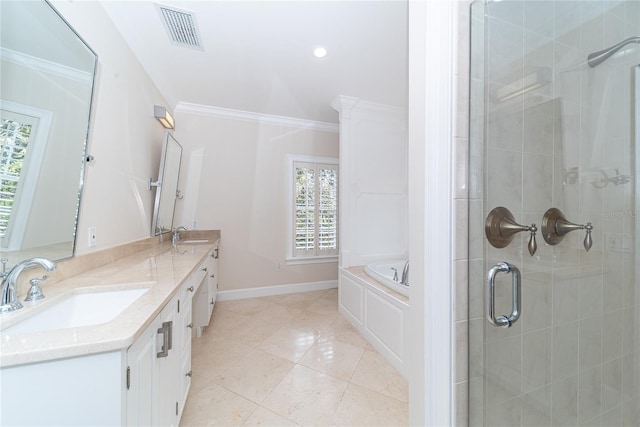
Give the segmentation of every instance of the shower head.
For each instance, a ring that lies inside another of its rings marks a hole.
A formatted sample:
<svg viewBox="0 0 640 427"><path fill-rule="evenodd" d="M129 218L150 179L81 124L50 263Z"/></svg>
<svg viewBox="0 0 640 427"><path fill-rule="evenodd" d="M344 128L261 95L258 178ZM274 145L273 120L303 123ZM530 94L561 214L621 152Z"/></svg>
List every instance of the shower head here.
<svg viewBox="0 0 640 427"><path fill-rule="evenodd" d="M597 66L608 59L622 48L627 45L631 43L640 43L640 36L633 36L617 44L597 52L588 55L588 62L589 66L593 68Z"/></svg>

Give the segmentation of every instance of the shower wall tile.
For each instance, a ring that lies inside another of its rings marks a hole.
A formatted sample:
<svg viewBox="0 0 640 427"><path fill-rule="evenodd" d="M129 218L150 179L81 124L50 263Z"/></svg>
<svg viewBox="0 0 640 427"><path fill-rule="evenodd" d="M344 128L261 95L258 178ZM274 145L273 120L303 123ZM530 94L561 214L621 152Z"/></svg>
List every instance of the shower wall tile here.
<svg viewBox="0 0 640 427"><path fill-rule="evenodd" d="M541 36L547 37L553 33L554 27L554 21L548 18L554 14L554 3L549 1L547 2L524 2L523 20L524 28L529 31L534 32Z"/></svg>
<svg viewBox="0 0 640 427"><path fill-rule="evenodd" d="M469 142L468 138L456 137L454 138L453 153L454 163L453 171L454 175L453 180L454 196L457 200L463 198L465 199L469 197L468 186L468 176Z"/></svg>
<svg viewBox="0 0 640 427"><path fill-rule="evenodd" d="M476 319L478 318L483 319L484 309L484 276L483 259L473 259L469 261L469 288L468 292L469 300L468 309L469 307L469 319Z"/></svg>
<svg viewBox="0 0 640 427"><path fill-rule="evenodd" d="M489 149L487 153L488 157L486 174L488 183L487 186L490 190L487 194L487 202L490 207L505 206L513 212L522 212L522 152L494 149Z"/></svg>
<svg viewBox="0 0 640 427"><path fill-rule="evenodd" d="M576 374L553 382L552 387L552 425L565 426L574 426L578 424L578 378Z"/></svg>
<svg viewBox="0 0 640 427"><path fill-rule="evenodd" d="M579 379L579 387L578 391L579 395L578 406L578 419L579 423L583 424L599 415L601 411L602 368L598 366L580 374Z"/></svg>
<svg viewBox="0 0 640 427"><path fill-rule="evenodd" d="M469 201L466 199L456 199L453 201L454 213L453 211L454 218L455 230L453 250L454 260L468 259L468 235Z"/></svg>
<svg viewBox="0 0 640 427"><path fill-rule="evenodd" d="M550 327L552 319L551 301L552 299L551 272L539 272L537 273L524 273L522 276L522 295L526 296L522 301L522 310L521 319L523 332L528 332Z"/></svg>
<svg viewBox="0 0 640 427"><path fill-rule="evenodd" d="M580 321L579 342L579 368L581 372L600 365L602 361L602 316L597 316Z"/></svg>
<svg viewBox="0 0 640 427"><path fill-rule="evenodd" d="M468 76L458 75L460 76L456 76L454 90L454 98L456 101L456 114L454 132L454 137L464 138L468 138L469 132L469 102L470 88Z"/></svg>
<svg viewBox="0 0 640 427"><path fill-rule="evenodd" d="M455 293L454 306L454 319L457 321L464 320L468 320L469 316L469 305L468 286L465 285L470 282L468 278L469 272L469 260L465 259L454 261L453 276L454 289Z"/></svg>
<svg viewBox="0 0 640 427"><path fill-rule="evenodd" d="M622 349L623 321L623 310L619 310L609 313L605 313L602 318L602 330L605 331L602 340L602 359L603 363L609 362L616 359L621 359L623 353Z"/></svg>
<svg viewBox="0 0 640 427"><path fill-rule="evenodd" d="M522 404L520 396L512 399L489 408L486 425L497 426L501 425L506 426L510 426L521 425L522 419Z"/></svg>
<svg viewBox="0 0 640 427"><path fill-rule="evenodd" d="M577 375L578 371L579 341L579 334L580 328L579 322L572 322L563 325L557 326L553 328L552 363L553 381L555 383L564 378Z"/></svg>
<svg viewBox="0 0 640 427"><path fill-rule="evenodd" d="M551 425L551 420L552 388L550 384L532 391L528 393L524 394L522 401L522 427L537 427Z"/></svg>
<svg viewBox="0 0 640 427"><path fill-rule="evenodd" d="M469 426L469 410L468 405L469 385L468 381L464 381L455 384L455 389L454 389L456 404L456 427L465 427Z"/></svg>
<svg viewBox="0 0 640 427"><path fill-rule="evenodd" d="M524 111L523 120L523 151L534 154L549 156L554 156L554 137L555 129L560 127L560 115L557 108L558 101L551 98L528 94L526 97L531 106Z"/></svg>
<svg viewBox="0 0 640 427"><path fill-rule="evenodd" d="M522 341L523 350L522 353L523 363L522 370L522 392L526 393L547 385L551 383L551 363L552 353L551 349L552 345L552 329L545 328L534 332L523 334Z"/></svg>
<svg viewBox="0 0 640 427"><path fill-rule="evenodd" d="M539 155L528 153L524 157L524 165L523 176L527 178L523 180L523 188L522 192L523 198L522 203L524 212L538 212L543 213L546 209L543 207L551 206L552 201L553 181L553 165L554 159L550 156Z"/></svg>
<svg viewBox="0 0 640 427"><path fill-rule="evenodd" d="M454 376L452 380L455 399L453 403L454 425L463 427L469 424L468 380L469 376L469 321L469 299L468 295L469 283L469 257L470 247L477 246L476 239L469 239L470 185L473 184L474 194L479 198L480 174L470 178L469 164L470 117L469 113L470 91L469 63L470 53L470 0L454 2L455 23L453 28L458 37L458 42L454 49L454 103L453 158L451 183L454 187L452 205L453 203L455 229L453 231L453 272L454 300L452 328L455 336L454 347Z"/></svg>
<svg viewBox="0 0 640 427"><path fill-rule="evenodd" d="M456 383L466 381L468 380L468 359L469 355L467 342L468 340L468 329L469 325L467 320L455 322L456 346L455 375L454 382Z"/></svg>
<svg viewBox="0 0 640 427"><path fill-rule="evenodd" d="M601 408L602 412L606 412L622 405L622 384L623 374L622 359L615 359L602 365L602 369Z"/></svg>

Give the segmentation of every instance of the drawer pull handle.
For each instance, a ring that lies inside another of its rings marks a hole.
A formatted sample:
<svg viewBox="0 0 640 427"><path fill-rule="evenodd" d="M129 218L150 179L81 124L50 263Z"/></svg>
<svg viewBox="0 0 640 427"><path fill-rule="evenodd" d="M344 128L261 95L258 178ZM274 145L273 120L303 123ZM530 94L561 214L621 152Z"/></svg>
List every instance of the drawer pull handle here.
<svg viewBox="0 0 640 427"><path fill-rule="evenodd" d="M192 371L190 370L191 371L187 372L185 376L190 377L192 377Z"/></svg>
<svg viewBox="0 0 640 427"><path fill-rule="evenodd" d="M187 288L188 291L193 292L194 290L194 286L191 286Z"/></svg>
<svg viewBox="0 0 640 427"><path fill-rule="evenodd" d="M193 323L189 323L187 326L187 328L193 328Z"/></svg>

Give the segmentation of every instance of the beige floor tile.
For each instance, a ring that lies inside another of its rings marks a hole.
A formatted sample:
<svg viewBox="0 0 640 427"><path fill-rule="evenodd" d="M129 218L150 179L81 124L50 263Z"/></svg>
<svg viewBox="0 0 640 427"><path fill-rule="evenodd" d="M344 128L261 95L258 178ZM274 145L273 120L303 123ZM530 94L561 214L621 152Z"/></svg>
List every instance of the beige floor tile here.
<svg viewBox="0 0 640 427"><path fill-rule="evenodd" d="M289 420L302 425L326 425L331 423L335 412L347 387L348 383L297 364L293 369L263 402L262 406Z"/></svg>
<svg viewBox="0 0 640 427"><path fill-rule="evenodd" d="M262 407L258 407L250 417L244 422L243 426L261 426L268 427L291 426L295 426L296 424Z"/></svg>
<svg viewBox="0 0 640 427"><path fill-rule="evenodd" d="M220 307L216 303L209 326L208 326L203 329L201 340L195 340L192 342L202 341L208 343L215 341L227 340L234 337L231 333L238 325L242 325L251 320L251 317L231 311L226 310Z"/></svg>
<svg viewBox="0 0 640 427"><path fill-rule="evenodd" d="M351 382L382 394L404 402L408 402L408 383L397 370L378 353L374 351L365 350L353 376Z"/></svg>
<svg viewBox="0 0 640 427"><path fill-rule="evenodd" d="M208 342L203 345L192 346L192 370L194 374L199 375L208 380L213 380L219 376L227 367L232 366L247 353L251 352L254 348L242 343L230 341L224 343L216 342Z"/></svg>
<svg viewBox="0 0 640 427"><path fill-rule="evenodd" d="M276 323L255 318L248 318L242 323L237 324L230 328L225 332L220 332L221 335L227 339L244 343L248 345L254 346L259 342L271 335L282 326L283 322Z"/></svg>
<svg viewBox="0 0 640 427"><path fill-rule="evenodd" d="M255 314L270 308L275 304L258 298L248 298L250 299L245 299L226 301L221 301L216 303L221 308L227 311L230 311L249 316L255 315Z"/></svg>
<svg viewBox="0 0 640 427"><path fill-rule="evenodd" d="M195 373L192 373L191 381L191 385L189 391L189 395L195 394L199 392L207 386L212 383L212 381L203 376L199 375Z"/></svg>
<svg viewBox="0 0 640 427"><path fill-rule="evenodd" d="M293 369L294 364L288 360L273 355L264 351L257 349L256 348L236 360L235 363L227 365L224 369L220 370L217 376L212 380L217 384L246 398L259 404L286 376Z"/></svg>
<svg viewBox="0 0 640 427"><path fill-rule="evenodd" d="M338 288L331 288L333 289L329 289L320 297L323 299L328 299L334 301L337 305L338 301Z"/></svg>
<svg viewBox="0 0 640 427"><path fill-rule="evenodd" d="M277 356L284 358L293 362L298 362L315 342L318 336L314 333L301 330L285 325L259 343L256 347Z"/></svg>
<svg viewBox="0 0 640 427"><path fill-rule="evenodd" d="M307 307L306 311L307 310L319 313L335 314L338 313L338 303L332 299L328 299L321 297L313 303Z"/></svg>
<svg viewBox="0 0 640 427"><path fill-rule="evenodd" d="M364 350L362 348L338 341L325 340L314 344L299 362L302 365L319 371L345 381L349 381L353 375Z"/></svg>
<svg viewBox="0 0 640 427"><path fill-rule="evenodd" d="M335 319L329 326L328 328L321 332L318 341L334 340L346 343L363 348L367 348L368 343L356 329L341 315L338 315Z"/></svg>
<svg viewBox="0 0 640 427"><path fill-rule="evenodd" d="M292 318L299 314L303 310L300 308L287 306L285 305L271 304L263 310L254 314L252 318L256 320L282 324L290 322Z"/></svg>
<svg viewBox="0 0 640 427"><path fill-rule="evenodd" d="M328 328L339 314L337 313L319 313L307 310L304 310L289 321L290 326L302 331L318 335L323 331Z"/></svg>
<svg viewBox="0 0 640 427"><path fill-rule="evenodd" d="M212 383L197 393L189 395L180 425L185 427L188 426L205 426L218 425L225 426L242 425L257 408L256 404L225 389L217 385Z"/></svg>
<svg viewBox="0 0 640 427"><path fill-rule="evenodd" d="M286 306L293 308L304 309L310 305L323 296L326 291L324 289L319 291L314 291L299 293L274 296L260 298L266 300L270 302Z"/></svg>
<svg viewBox="0 0 640 427"><path fill-rule="evenodd" d="M353 384L349 384L336 412L333 421L335 425L342 426L404 426L408 425L408 404L359 386Z"/></svg>

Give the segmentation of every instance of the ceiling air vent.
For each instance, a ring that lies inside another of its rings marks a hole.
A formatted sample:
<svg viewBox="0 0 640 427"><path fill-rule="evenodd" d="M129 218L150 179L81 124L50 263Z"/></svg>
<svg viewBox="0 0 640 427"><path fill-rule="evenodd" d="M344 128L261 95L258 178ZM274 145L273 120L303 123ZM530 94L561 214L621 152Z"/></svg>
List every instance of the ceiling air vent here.
<svg viewBox="0 0 640 427"><path fill-rule="evenodd" d="M173 44L179 46L203 50L201 39L196 22L195 17L191 12L157 4L155 4L160 14L163 23Z"/></svg>

